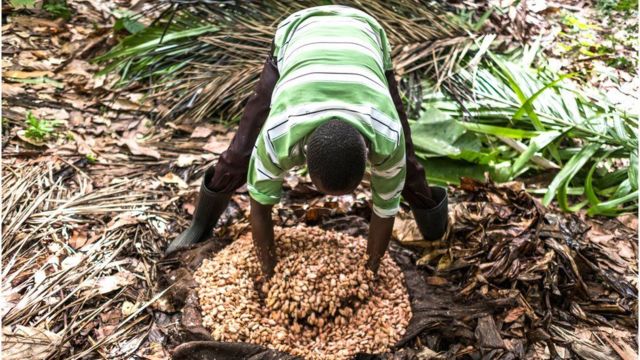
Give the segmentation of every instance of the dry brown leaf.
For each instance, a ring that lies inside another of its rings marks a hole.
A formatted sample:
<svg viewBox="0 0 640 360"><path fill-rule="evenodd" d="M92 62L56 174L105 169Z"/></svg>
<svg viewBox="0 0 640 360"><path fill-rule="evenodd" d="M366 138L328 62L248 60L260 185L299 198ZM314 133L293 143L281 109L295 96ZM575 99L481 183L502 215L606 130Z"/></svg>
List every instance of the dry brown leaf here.
<svg viewBox="0 0 640 360"><path fill-rule="evenodd" d="M2 95L6 97L9 97L19 95L25 93L25 90L22 84L12 84L4 82L2 84Z"/></svg>
<svg viewBox="0 0 640 360"><path fill-rule="evenodd" d="M2 350L2 359L9 360L22 360L26 359L33 360L46 359L53 352L59 349L60 346L68 349L69 344L60 344L62 337L54 332L20 325L3 327Z"/></svg>
<svg viewBox="0 0 640 360"><path fill-rule="evenodd" d="M14 78L21 79L36 78L46 76L54 76L53 72L49 71L4 71L3 73L3 77L6 78Z"/></svg>
<svg viewBox="0 0 640 360"><path fill-rule="evenodd" d="M395 220L393 230L393 236L400 242L405 245L420 246L424 247L428 246L428 242L425 241L421 234L413 217L408 213L398 213Z"/></svg>
<svg viewBox="0 0 640 360"><path fill-rule="evenodd" d="M137 142L134 137L130 137L125 140L125 143L128 147L130 151L133 155L139 155L148 156L159 160L161 157L160 153L155 149L153 148L140 146Z"/></svg>
<svg viewBox="0 0 640 360"><path fill-rule="evenodd" d="M182 207L188 214L193 215L195 211L195 205L192 203L184 203Z"/></svg>
<svg viewBox="0 0 640 360"><path fill-rule="evenodd" d="M228 147L229 145L229 141L225 139L226 140L221 140L219 139L215 136L211 136L209 139L208 143L203 146L203 150L214 153L219 154L223 153Z"/></svg>
<svg viewBox="0 0 640 360"><path fill-rule="evenodd" d="M95 70L95 66L87 62L82 60L74 59L68 64L64 67L62 71L59 72L59 74L64 75L78 75L90 78L94 75L86 70Z"/></svg>
<svg viewBox="0 0 640 360"><path fill-rule="evenodd" d="M178 176L171 172L170 172L165 175L164 176L159 178L159 180L166 184L175 184L179 186L177 187L184 188L188 188L188 185Z"/></svg>
<svg viewBox="0 0 640 360"><path fill-rule="evenodd" d="M190 137L193 138L206 138L210 136L214 131L214 127L210 125L200 125L202 126L197 126L193 131Z"/></svg>
<svg viewBox="0 0 640 360"><path fill-rule="evenodd" d="M79 249L87 243L88 237L86 231L82 231L74 230L71 237L68 242L71 247L75 249Z"/></svg>
<svg viewBox="0 0 640 360"><path fill-rule="evenodd" d="M19 139L27 143L35 146L40 147L46 146L47 147L51 147L46 141L42 140L40 140L29 137L26 136L26 130L18 130L16 133Z"/></svg>
<svg viewBox="0 0 640 360"><path fill-rule="evenodd" d="M121 288L135 283L135 275L128 271L122 270L115 274L98 278L87 279L79 285L84 290L82 295L91 296L96 294L105 294Z"/></svg>
<svg viewBox="0 0 640 360"><path fill-rule="evenodd" d="M427 283L428 284L436 286L440 286L448 284L448 280L445 278L437 276L428 276L430 277L426 277L425 279Z"/></svg>
<svg viewBox="0 0 640 360"><path fill-rule="evenodd" d="M505 317L504 322L506 323L510 323L517 320L521 316L527 311L524 307L515 307L517 308L510 309L506 316Z"/></svg>

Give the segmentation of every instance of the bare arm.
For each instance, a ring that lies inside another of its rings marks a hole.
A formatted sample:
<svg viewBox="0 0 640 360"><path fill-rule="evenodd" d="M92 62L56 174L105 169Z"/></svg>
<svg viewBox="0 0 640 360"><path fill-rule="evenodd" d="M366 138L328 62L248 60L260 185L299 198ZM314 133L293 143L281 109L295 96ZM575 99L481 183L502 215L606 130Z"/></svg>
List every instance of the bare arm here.
<svg viewBox="0 0 640 360"><path fill-rule="evenodd" d="M387 249L391 238L395 217L384 218L380 217L374 213L372 213L369 230L367 249L367 253L369 257L367 264L368 268L375 273L377 273L380 263L380 261Z"/></svg>
<svg viewBox="0 0 640 360"><path fill-rule="evenodd" d="M270 103L273 90L279 77L279 73L276 64L276 60L271 56L265 61L260 78L255 87L244 108L244 112L240 120L238 129L228 149L218 159L214 176L208 184L209 188L217 192L229 193L234 191L246 182L247 170L249 159L259 133L267 118L270 110Z"/></svg>
<svg viewBox="0 0 640 360"><path fill-rule="evenodd" d="M253 241L256 249L256 254L260 263L263 274L268 278L272 277L276 262L276 258L274 238L273 225L271 215L272 205L263 205L251 198L250 202L251 206L250 210Z"/></svg>
<svg viewBox="0 0 640 360"><path fill-rule="evenodd" d="M388 83L390 94L393 100L395 107L400 119L405 137L407 174L402 195L409 203L412 207L423 208L433 208L436 204L432 198L431 191L426 180L424 168L416 158L414 148L412 141L411 132L406 113L403 106L394 74L393 70L389 70L384 73Z"/></svg>

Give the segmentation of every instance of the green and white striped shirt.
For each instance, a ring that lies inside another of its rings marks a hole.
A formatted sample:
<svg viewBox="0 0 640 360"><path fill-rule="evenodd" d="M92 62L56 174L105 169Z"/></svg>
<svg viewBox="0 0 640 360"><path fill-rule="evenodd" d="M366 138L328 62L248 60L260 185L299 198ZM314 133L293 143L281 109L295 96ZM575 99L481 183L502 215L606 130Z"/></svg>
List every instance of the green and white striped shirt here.
<svg viewBox="0 0 640 360"><path fill-rule="evenodd" d="M284 176L287 170L305 163L304 147L308 136L320 125L329 120L337 118L355 127L369 141L369 160L371 164L371 181L374 213L382 217L393 217L398 209L405 178L405 142L401 124L388 88L384 70L392 69L389 44L384 31L377 21L362 11L344 6L331 5L311 8L292 14L279 24L274 41L274 51L280 76L273 93L270 112L259 136L250 161L247 181L250 196L261 204L276 204L280 200Z"/></svg>

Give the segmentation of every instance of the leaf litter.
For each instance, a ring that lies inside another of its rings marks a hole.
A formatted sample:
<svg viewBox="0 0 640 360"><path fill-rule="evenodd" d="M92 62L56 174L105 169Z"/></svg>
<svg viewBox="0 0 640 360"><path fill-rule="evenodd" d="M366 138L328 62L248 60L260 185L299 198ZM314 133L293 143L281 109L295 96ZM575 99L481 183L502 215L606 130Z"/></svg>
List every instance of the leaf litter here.
<svg viewBox="0 0 640 360"><path fill-rule="evenodd" d="M203 156L203 148L217 155L233 135L218 127L197 129L169 123L145 126L146 109L160 104L146 103L143 96L130 96L128 102L113 103L111 86L117 78L93 78L95 68L87 63L93 55L106 51L109 32L90 23L108 24L105 4L85 2L77 6L78 16L68 23L9 13L9 25L3 27L3 69L18 77L4 79L3 125L2 262L2 303L4 354L37 359L124 358L168 359L174 347L190 340L208 339L208 332L198 329L197 299L189 296L195 283L190 275L207 253L221 250L247 228L248 195L240 189L222 219L214 239L173 259L161 259L165 245L190 221L188 214L203 170L216 156ZM400 245L392 244L393 252L419 267L404 273L412 296L413 322L404 339L384 358L407 359L417 356L428 358L558 358L629 359L637 357L637 217L627 215L617 220L562 214L556 209L544 209L516 183L500 186L465 179L460 188L451 188L451 227L445 240L430 243L422 242L409 211L405 209L398 216L394 234ZM276 208L277 225L288 227L303 223L356 236L366 235L370 190L362 185L353 197L322 197L304 176L291 176L285 183L285 201ZM78 137L59 137L48 141L48 150L32 146L17 135L29 110L49 120L70 120L66 127ZM31 81L42 76L65 85L61 88ZM145 139L134 144L144 149L131 151L125 139ZM95 163L86 157L89 153L96 155Z"/></svg>

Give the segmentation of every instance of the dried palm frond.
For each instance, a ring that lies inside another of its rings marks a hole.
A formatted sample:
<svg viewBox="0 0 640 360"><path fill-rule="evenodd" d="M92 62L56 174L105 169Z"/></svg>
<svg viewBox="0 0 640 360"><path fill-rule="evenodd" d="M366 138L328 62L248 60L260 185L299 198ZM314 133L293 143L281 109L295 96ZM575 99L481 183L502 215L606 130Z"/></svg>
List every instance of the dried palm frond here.
<svg viewBox="0 0 640 360"><path fill-rule="evenodd" d="M2 202L2 302L0 308L5 338L3 354L9 358L16 358L25 351L25 347L39 358L80 359L95 349L105 358L128 358L126 352L132 350L123 341L145 340L152 319L143 310L160 295L154 293L155 277L153 263L160 253L157 235L174 215L157 211L160 191L148 189L149 179L126 180L95 190L91 176L80 172L71 180L64 180L59 176L61 161L33 161L3 165ZM126 305L131 309L127 313L123 310Z"/></svg>
<svg viewBox="0 0 640 360"><path fill-rule="evenodd" d="M261 66L268 54L277 23L292 12L327 3L319 0L287 1L265 1L257 5L249 1L173 0L162 0L153 8L162 12L152 24L143 30L126 38L109 52L96 60L106 64L103 72L118 71L121 76L121 85L142 86L158 101L161 118L192 122L214 117L227 121L237 118L260 73ZM421 79L427 76L437 87L450 77L458 66L469 59L469 55L487 50L480 46L482 35L472 33L471 29L438 5L422 0L360 1L348 0L335 2L364 10L378 20L386 30L391 44L396 74L408 78L404 87L409 96L411 107L421 100Z"/></svg>

